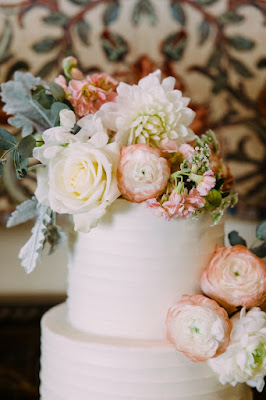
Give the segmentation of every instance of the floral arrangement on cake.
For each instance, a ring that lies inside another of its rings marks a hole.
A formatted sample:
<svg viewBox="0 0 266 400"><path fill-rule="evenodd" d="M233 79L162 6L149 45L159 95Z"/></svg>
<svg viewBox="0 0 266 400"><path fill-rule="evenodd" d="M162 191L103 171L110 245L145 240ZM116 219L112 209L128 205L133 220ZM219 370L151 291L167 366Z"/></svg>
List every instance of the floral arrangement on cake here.
<svg viewBox="0 0 266 400"><path fill-rule="evenodd" d="M231 190L233 179L229 170L222 160L215 135L211 130L201 137L196 136L189 127L194 117L194 111L188 107L189 99L182 96L180 91L175 89L175 79L171 77L161 80L161 72L157 71L140 80L137 86L119 83L106 74L95 74L85 77L78 68L76 58L68 57L63 62L64 76L60 75L54 82L47 83L29 73L16 72L13 80L1 85L5 113L12 115L9 119L10 124L22 129L22 137L20 141L3 128L0 132L0 150L4 151L0 161L0 175L3 171L6 158L9 152L13 159L18 179L23 178L29 170L37 169L37 188L34 198L20 205L8 221L9 227L37 216L37 220L32 232L33 236L21 251L20 256L23 265L29 273L34 267L45 244L50 244L52 250L63 241L63 234L56 224L56 213L73 215L75 231L87 232L94 227L112 203L121 196L129 201L139 203L144 202L151 212L166 219L196 217L206 210L212 215L213 222L217 223L226 208L235 204L238 198ZM34 159L29 169L28 161L33 155Z"/></svg>
<svg viewBox="0 0 266 400"><path fill-rule="evenodd" d="M21 250L19 256L28 274L34 269L46 244L50 245L51 252L64 241L65 236L56 222L56 214L67 214L73 216L75 231L87 232L96 225L111 204L121 196L130 202L144 203L149 210L167 223L176 218L199 217L202 212L210 213L213 224L218 223L226 208L236 204L237 196L231 189L234 181L229 169L221 157L219 146L214 133L209 130L199 138L190 128L195 112L188 107L189 101L180 91L175 89L175 79L171 77L161 80L160 70L152 73L133 86L120 82L105 74L84 75L78 68L76 58L68 57L63 62L64 76L60 75L54 82L47 83L29 73L16 72L13 80L1 85L1 95L10 124L21 129L22 138L19 142L8 130L0 129L0 177L3 172L7 157L12 157L18 179L22 179L32 169L37 171L37 188L34 197L18 206L7 223L8 228L36 217L31 237ZM166 320L169 341L181 352L194 361L209 361L211 367L219 374L221 382L234 385L238 382L245 382L261 391L266 370L266 314L259 307L266 299L266 267L261 257L266 256L266 222L257 228L257 237L261 242L259 246L247 249L245 240L235 232L230 233L231 248L217 247L215 254L201 276L201 287L204 294L186 295L177 303L170 308Z"/></svg>

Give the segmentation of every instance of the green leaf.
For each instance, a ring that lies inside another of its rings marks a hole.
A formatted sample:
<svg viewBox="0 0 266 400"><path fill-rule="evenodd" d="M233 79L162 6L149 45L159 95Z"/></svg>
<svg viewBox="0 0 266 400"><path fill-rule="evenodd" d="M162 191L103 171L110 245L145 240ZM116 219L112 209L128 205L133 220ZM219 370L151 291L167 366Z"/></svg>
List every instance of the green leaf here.
<svg viewBox="0 0 266 400"><path fill-rule="evenodd" d="M46 24L54 26L63 26L68 20L68 16L61 12L57 12L53 11L51 14L43 18L43 20Z"/></svg>
<svg viewBox="0 0 266 400"><path fill-rule="evenodd" d="M228 44L237 50L242 51L248 51L254 48L255 44L256 43L252 40L250 40L241 36L235 36L233 37L228 39Z"/></svg>
<svg viewBox="0 0 266 400"><path fill-rule="evenodd" d="M49 82L51 83L48 83L49 88L52 95L54 99L58 102L63 102L65 98L65 94L64 90L61 86L54 82Z"/></svg>
<svg viewBox="0 0 266 400"><path fill-rule="evenodd" d="M101 41L103 49L108 59L113 62L123 61L126 55L128 54L129 50L128 45L124 38L121 36L115 33L106 30L102 33L101 37Z"/></svg>
<svg viewBox="0 0 266 400"><path fill-rule="evenodd" d="M261 222L257 227L256 230L256 237L260 240L266 240L266 221Z"/></svg>
<svg viewBox="0 0 266 400"><path fill-rule="evenodd" d="M28 135L21 140L18 146L18 151L21 156L27 158L32 156L33 149L34 149L36 145L36 141L32 135Z"/></svg>
<svg viewBox="0 0 266 400"><path fill-rule="evenodd" d="M212 89L212 92L215 94L217 94L225 88L227 84L227 76L224 74L220 74L216 76L216 81L215 79L214 85Z"/></svg>
<svg viewBox="0 0 266 400"><path fill-rule="evenodd" d="M76 25L76 27L77 33L80 39L83 44L87 45L91 44L89 42L90 26L88 22L84 20L80 20Z"/></svg>
<svg viewBox="0 0 266 400"><path fill-rule="evenodd" d="M52 122L53 126L58 126L60 125L60 121L59 114L61 110L65 109L69 109L69 108L66 104L58 102L54 102L51 108L51 112Z"/></svg>
<svg viewBox="0 0 266 400"><path fill-rule="evenodd" d="M25 201L16 207L16 210L12 212L12 213L7 222L7 228L10 228L18 225L23 223L36 217L38 213L37 205L37 201L36 197L32 197L32 199Z"/></svg>
<svg viewBox="0 0 266 400"><path fill-rule="evenodd" d="M47 89L40 85L32 92L32 96L33 100L37 101L41 106L48 110L50 109L54 101L54 100L53 96L47 93Z"/></svg>
<svg viewBox="0 0 266 400"><path fill-rule="evenodd" d="M110 1L105 9L103 16L103 22L105 26L107 26L111 24L112 22L116 21L119 15L120 11L120 5L118 0L114 0Z"/></svg>
<svg viewBox="0 0 266 400"><path fill-rule="evenodd" d="M8 150L16 146L17 145L17 141L15 137L9 132L6 130L2 128L0 128L0 150Z"/></svg>
<svg viewBox="0 0 266 400"><path fill-rule="evenodd" d="M212 211L219 207L221 205L222 199L221 193L217 190L216 189L212 189L205 198L205 208L208 210Z"/></svg>
<svg viewBox="0 0 266 400"><path fill-rule="evenodd" d="M236 11L232 10L229 10L221 15L218 19L219 22L225 25L228 24L236 24L242 22L245 18L241 15L237 14Z"/></svg>
<svg viewBox="0 0 266 400"><path fill-rule="evenodd" d="M66 242L67 238L65 234L61 231L61 227L58 226L53 223L52 223L47 226L46 241L50 246L50 249L49 254L53 254L58 248Z"/></svg>
<svg viewBox="0 0 266 400"><path fill-rule="evenodd" d="M139 0L134 7L132 17L132 22L134 25L138 25L140 21L142 16L146 16L149 21L151 25L155 25L157 20L157 18L156 11L154 6L151 2L150 0Z"/></svg>
<svg viewBox="0 0 266 400"><path fill-rule="evenodd" d="M179 22L182 26L185 26L186 22L186 16L183 8L180 4L179 1L173 0L171 2L171 13L174 19Z"/></svg>
<svg viewBox="0 0 266 400"><path fill-rule="evenodd" d="M206 20L202 20L198 27L199 37L199 45L203 45L208 38L210 34L211 30L211 25Z"/></svg>
<svg viewBox="0 0 266 400"><path fill-rule="evenodd" d="M0 179L2 176L4 171L4 167L2 163L0 161Z"/></svg>
<svg viewBox="0 0 266 400"><path fill-rule="evenodd" d="M252 72L247 68L243 62L237 59L231 57L230 61L234 68L237 73L242 76L246 78L252 78L253 76Z"/></svg>
<svg viewBox="0 0 266 400"><path fill-rule="evenodd" d="M21 156L17 150L12 150L12 154L15 168L16 172L17 179L20 180L26 176L28 171L27 164L28 166L28 158Z"/></svg>
<svg viewBox="0 0 266 400"><path fill-rule="evenodd" d="M164 55L169 59L174 61L178 61L182 58L187 42L187 36L185 32L184 31L180 31L180 32L173 34L172 34L166 38L166 39L162 44L161 50Z"/></svg>
<svg viewBox="0 0 266 400"><path fill-rule="evenodd" d="M264 241L260 246L253 248L250 249L257 257L262 258L266 257L266 241Z"/></svg>
<svg viewBox="0 0 266 400"><path fill-rule="evenodd" d="M231 246L238 245L248 246L247 245L246 240L242 238L237 231L233 230L235 231L231 231L228 235L229 242Z"/></svg>
<svg viewBox="0 0 266 400"><path fill-rule="evenodd" d="M262 68L266 68L266 57L262 57L257 63L257 68L262 69Z"/></svg>
<svg viewBox="0 0 266 400"><path fill-rule="evenodd" d="M48 214L48 207L44 206L40 206L38 210L39 215L34 226L32 230L32 236L27 242L21 249L19 255L19 259L21 259L21 264L25 269L27 273L31 273L35 268L37 263L40 259L41 252L43 249L45 241L47 226L51 221L51 217Z"/></svg>
<svg viewBox="0 0 266 400"><path fill-rule="evenodd" d="M47 37L36 43L32 46L33 50L38 53L47 53L51 51L56 47L59 45L60 41L59 39L52 37Z"/></svg>

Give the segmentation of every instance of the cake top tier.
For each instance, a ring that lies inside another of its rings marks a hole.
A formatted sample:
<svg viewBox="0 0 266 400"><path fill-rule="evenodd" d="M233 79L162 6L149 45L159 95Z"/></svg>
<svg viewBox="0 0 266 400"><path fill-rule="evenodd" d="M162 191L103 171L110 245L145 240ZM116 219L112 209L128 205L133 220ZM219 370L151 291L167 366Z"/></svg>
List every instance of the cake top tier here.
<svg viewBox="0 0 266 400"><path fill-rule="evenodd" d="M70 322L79 329L102 335L133 338L166 340L166 317L168 309L184 294L195 294L200 292L200 277L201 273L208 263L215 250L216 245L223 245L223 224L210 227L210 216L202 214L198 219L174 219L167 221L162 218L158 218L151 213L144 204L135 204L119 198L109 208L97 227L87 234L79 233L70 262L68 302Z"/></svg>

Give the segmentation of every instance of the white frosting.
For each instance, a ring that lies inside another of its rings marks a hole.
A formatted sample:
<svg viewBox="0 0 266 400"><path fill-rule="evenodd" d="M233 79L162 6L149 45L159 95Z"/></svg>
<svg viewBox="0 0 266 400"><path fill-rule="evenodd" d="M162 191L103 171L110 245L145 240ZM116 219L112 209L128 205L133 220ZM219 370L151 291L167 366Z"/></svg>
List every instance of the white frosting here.
<svg viewBox="0 0 266 400"><path fill-rule="evenodd" d="M98 227L94 229L88 234L78 234L77 240L69 267L69 289L68 294L69 320L72 325L81 330L101 335L145 339L166 339L166 328L165 321L168 309L184 294L195 294L200 293L199 279L201 272L206 266L217 245L223 245L223 224L211 227L211 220L209 216L203 215L198 219L191 218L184 220L180 218L166 221L161 217L157 217L143 204L135 204L119 198L109 207L109 211L102 219Z"/></svg>
<svg viewBox="0 0 266 400"><path fill-rule="evenodd" d="M41 400L252 400L251 390L244 385L230 386L221 386L214 372L208 367L207 363L193 363L175 350L173 346L164 341L146 341L104 338L80 332L68 324L66 316L66 305L61 305L52 309L43 317L42 325L41 388L40 387Z"/></svg>

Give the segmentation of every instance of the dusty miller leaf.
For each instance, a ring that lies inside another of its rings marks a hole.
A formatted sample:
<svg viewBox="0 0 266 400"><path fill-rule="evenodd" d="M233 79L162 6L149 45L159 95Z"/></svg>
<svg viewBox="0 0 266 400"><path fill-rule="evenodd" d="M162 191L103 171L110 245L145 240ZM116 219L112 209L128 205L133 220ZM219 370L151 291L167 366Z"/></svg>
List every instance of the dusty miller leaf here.
<svg viewBox="0 0 266 400"><path fill-rule="evenodd" d="M23 73L17 70L14 75L14 80L1 84L2 96L2 101L6 103L3 109L8 114L15 115L9 119L9 123L19 128L22 127L22 137L31 134L35 130L41 133L48 128L52 127L51 118L49 110L45 110L38 102L32 99L31 91L37 86L40 85L47 86L40 78L35 78L31 73Z"/></svg>
<svg viewBox="0 0 266 400"><path fill-rule="evenodd" d="M19 255L19 259L21 259L21 264L25 269L27 273L31 273L36 267L36 263L40 260L41 252L44 246L46 236L47 226L51 221L51 217L47 214L48 207L44 206L40 206L38 212L39 210L39 215L34 226L32 230L32 236L21 249Z"/></svg>
<svg viewBox="0 0 266 400"><path fill-rule="evenodd" d="M32 199L28 200L17 206L15 211L13 212L12 213L7 222L7 228L13 227L17 225L21 224L27 221L36 217L38 212L37 209L37 200L34 196Z"/></svg>

